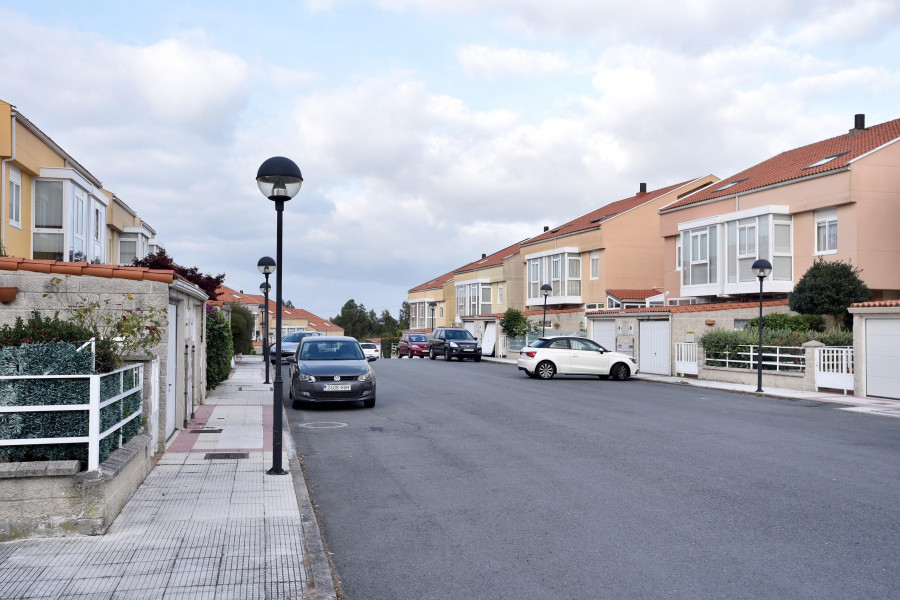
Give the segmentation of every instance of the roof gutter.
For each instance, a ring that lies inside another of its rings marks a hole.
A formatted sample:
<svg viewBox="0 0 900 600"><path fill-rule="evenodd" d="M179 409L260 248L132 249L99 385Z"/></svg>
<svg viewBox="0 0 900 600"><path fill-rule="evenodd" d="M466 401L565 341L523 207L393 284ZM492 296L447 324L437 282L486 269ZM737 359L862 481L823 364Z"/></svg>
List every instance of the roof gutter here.
<svg viewBox="0 0 900 600"><path fill-rule="evenodd" d="M3 179L3 175L8 164L16 159L16 113L13 109L11 112L11 156L7 159L3 159L0 163L0 182L4 182L11 178L11 172L7 177L7 179ZM0 183L0 248L5 255L5 207L7 204L6 191L9 186Z"/></svg>
<svg viewBox="0 0 900 600"><path fill-rule="evenodd" d="M680 207L669 209L661 209L658 214L666 214L677 211L731 199L733 199L737 202L740 196L746 196L751 194L779 188L805 181L816 179L849 171L849 165L838 169L830 170L825 172L794 179L765 186L732 194L714 198L697 203L689 204Z"/></svg>

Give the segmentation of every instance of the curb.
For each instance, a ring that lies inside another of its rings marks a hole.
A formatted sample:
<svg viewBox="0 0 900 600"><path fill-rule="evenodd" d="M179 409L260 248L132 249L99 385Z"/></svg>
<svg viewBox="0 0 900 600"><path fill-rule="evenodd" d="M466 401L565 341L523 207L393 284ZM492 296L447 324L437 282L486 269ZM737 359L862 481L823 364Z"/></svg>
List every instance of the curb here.
<svg viewBox="0 0 900 600"><path fill-rule="evenodd" d="M301 520L303 527L303 542L312 581L304 597L316 600L336 600L337 594L329 559L322 540L321 532L310 497L304 472L297 456L297 451L290 430L289 422L285 416L284 422L289 425L282 429L282 434L289 444L291 449L288 460L292 482L301 515Z"/></svg>

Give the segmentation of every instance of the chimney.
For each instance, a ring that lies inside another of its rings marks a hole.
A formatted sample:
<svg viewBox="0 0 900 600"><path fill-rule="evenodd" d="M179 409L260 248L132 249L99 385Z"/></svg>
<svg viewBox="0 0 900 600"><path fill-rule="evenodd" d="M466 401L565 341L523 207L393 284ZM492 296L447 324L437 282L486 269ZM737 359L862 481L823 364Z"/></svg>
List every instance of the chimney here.
<svg viewBox="0 0 900 600"><path fill-rule="evenodd" d="M485 259L487 255L485 254L487 253L482 253L482 259Z"/></svg>
<svg viewBox="0 0 900 600"><path fill-rule="evenodd" d="M243 290L240 290L239 293L242 294L244 293Z"/></svg>
<svg viewBox="0 0 900 600"><path fill-rule="evenodd" d="M546 232L550 230L549 226L544 226L543 231Z"/></svg>
<svg viewBox="0 0 900 600"><path fill-rule="evenodd" d="M639 194L646 194L647 192L647 183L640 183Z"/></svg>
<svg viewBox="0 0 900 600"><path fill-rule="evenodd" d="M854 128L849 131L849 137L854 137L859 134L865 131L865 114L856 114L854 120Z"/></svg>

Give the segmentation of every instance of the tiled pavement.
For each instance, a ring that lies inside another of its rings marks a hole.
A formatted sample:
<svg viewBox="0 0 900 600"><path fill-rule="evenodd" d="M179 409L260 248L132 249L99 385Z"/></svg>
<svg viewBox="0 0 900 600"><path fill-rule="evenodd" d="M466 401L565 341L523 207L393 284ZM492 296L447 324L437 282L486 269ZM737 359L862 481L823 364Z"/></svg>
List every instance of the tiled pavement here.
<svg viewBox="0 0 900 600"><path fill-rule="evenodd" d="M127 599L131 600L170 599L334 599L335 590L299 464L293 454L289 431L285 429L283 464L291 473L286 476L265 475L272 462L272 386L263 385L262 361L250 357L238 362L230 380L214 389L187 429L177 433L160 460L104 536L40 539L0 543L0 599Z"/></svg>

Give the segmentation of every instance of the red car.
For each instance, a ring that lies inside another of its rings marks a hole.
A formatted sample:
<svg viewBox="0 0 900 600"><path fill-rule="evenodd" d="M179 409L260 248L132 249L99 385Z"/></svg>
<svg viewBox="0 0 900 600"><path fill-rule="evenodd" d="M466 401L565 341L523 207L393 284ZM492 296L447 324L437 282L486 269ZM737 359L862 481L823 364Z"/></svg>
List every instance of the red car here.
<svg viewBox="0 0 900 600"><path fill-rule="evenodd" d="M408 357L413 358L414 356L423 357L427 356L429 351L429 342L427 336L421 333L408 333L403 335L398 345L398 358Z"/></svg>

